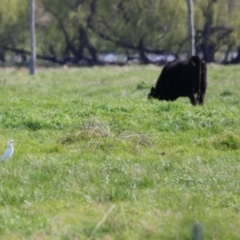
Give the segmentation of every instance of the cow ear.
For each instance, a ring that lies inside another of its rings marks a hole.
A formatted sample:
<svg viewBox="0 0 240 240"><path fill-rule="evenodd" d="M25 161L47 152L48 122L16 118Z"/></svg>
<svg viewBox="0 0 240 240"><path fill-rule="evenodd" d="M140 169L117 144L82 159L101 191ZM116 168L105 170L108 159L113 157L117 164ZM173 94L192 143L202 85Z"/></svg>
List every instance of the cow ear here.
<svg viewBox="0 0 240 240"><path fill-rule="evenodd" d="M151 89L151 95L154 96L156 91L155 92L155 88L153 86Z"/></svg>
<svg viewBox="0 0 240 240"><path fill-rule="evenodd" d="M149 100L150 98L154 97L155 89L156 88L152 87L150 93L148 95Z"/></svg>
<svg viewBox="0 0 240 240"><path fill-rule="evenodd" d="M190 60L190 65L194 66L195 67L196 66L195 62L191 61Z"/></svg>

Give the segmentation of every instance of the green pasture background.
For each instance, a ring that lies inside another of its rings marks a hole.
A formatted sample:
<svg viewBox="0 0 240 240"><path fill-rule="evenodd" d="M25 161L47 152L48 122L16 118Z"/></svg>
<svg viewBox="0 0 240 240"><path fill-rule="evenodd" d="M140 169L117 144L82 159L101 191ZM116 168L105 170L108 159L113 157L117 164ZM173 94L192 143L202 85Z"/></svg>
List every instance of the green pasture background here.
<svg viewBox="0 0 240 240"><path fill-rule="evenodd" d="M240 85L240 66L230 66L208 65L208 86L204 106L192 106L188 98L181 98L174 102L170 102L146 99L150 89L154 85L162 67L154 66L140 66L76 68L37 69L37 76L29 76L27 69L8 68L0 70L0 151L4 152L9 139L16 139L14 157L4 162L0 162L0 239L123 239L192 239L192 225L198 221L203 227L205 239L240 239Z"/></svg>

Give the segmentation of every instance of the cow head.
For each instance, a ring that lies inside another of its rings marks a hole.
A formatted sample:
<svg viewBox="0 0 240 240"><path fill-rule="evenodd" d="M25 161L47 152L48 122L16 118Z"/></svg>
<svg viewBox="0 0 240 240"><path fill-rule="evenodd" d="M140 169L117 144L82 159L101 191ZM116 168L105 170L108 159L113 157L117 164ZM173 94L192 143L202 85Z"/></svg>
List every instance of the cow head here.
<svg viewBox="0 0 240 240"><path fill-rule="evenodd" d="M156 98L156 89L153 87L152 86L150 93L148 95L148 99L152 98Z"/></svg>

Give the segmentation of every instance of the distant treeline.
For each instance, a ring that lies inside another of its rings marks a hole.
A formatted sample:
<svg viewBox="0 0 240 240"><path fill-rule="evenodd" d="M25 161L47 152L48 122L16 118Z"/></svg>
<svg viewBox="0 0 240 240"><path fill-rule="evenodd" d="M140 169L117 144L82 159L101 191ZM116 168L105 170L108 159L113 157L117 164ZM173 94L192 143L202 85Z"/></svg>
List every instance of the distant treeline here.
<svg viewBox="0 0 240 240"><path fill-rule="evenodd" d="M68 64L85 65L124 64L130 61L136 61L143 64L154 63L159 64L163 61L150 56L173 56L177 58L189 51L188 30L188 14L186 0L173 0L169 1L163 0L95 0L36 0L36 25L37 57L38 61L50 62L62 65ZM224 63L240 63L240 0L194 0L195 41L196 53L202 57L206 62L220 61ZM29 0L1 0L0 9L0 60L1 64L12 62L28 63L30 51L29 22ZM98 57L104 53L111 53L125 56L125 61L108 61ZM223 54L221 59L219 53Z"/></svg>

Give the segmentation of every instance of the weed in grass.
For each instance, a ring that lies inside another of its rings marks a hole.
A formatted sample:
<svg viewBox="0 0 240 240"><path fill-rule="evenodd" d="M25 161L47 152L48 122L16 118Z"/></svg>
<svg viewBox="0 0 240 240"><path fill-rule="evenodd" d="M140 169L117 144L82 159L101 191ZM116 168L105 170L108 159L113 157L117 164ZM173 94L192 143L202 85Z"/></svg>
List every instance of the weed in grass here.
<svg viewBox="0 0 240 240"><path fill-rule="evenodd" d="M233 92L227 90L223 91L220 95L222 97L232 96L233 94Z"/></svg>
<svg viewBox="0 0 240 240"><path fill-rule="evenodd" d="M206 139L202 138L202 139L195 140L195 144L205 148L215 149L224 151L229 150L235 150L240 149L240 137L236 134L232 132L225 131L223 134L210 137Z"/></svg>

